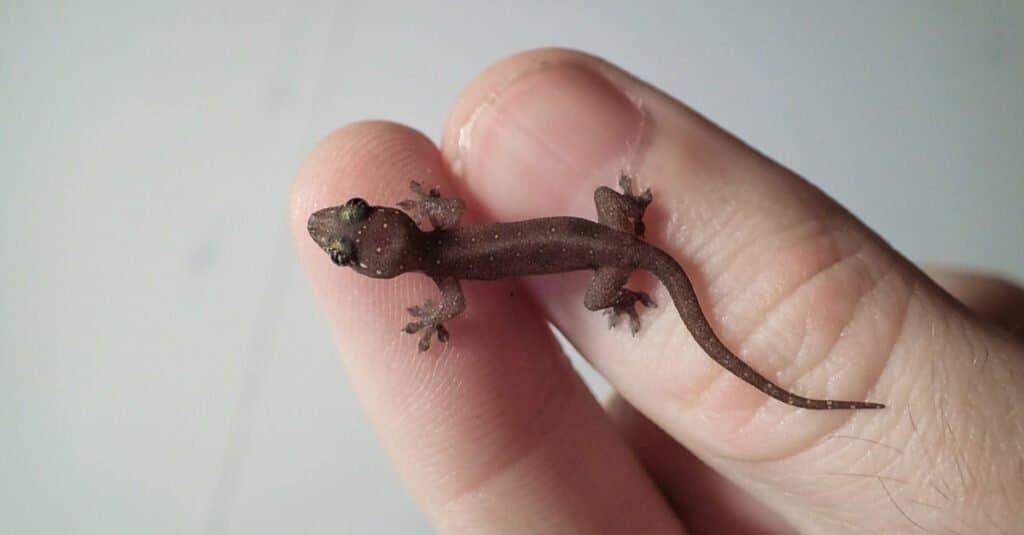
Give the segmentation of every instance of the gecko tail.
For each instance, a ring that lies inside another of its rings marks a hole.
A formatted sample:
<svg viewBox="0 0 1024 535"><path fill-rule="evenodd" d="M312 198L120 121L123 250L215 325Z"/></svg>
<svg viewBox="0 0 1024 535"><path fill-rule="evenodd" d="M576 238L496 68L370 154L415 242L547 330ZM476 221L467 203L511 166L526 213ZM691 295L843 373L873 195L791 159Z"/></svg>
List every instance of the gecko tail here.
<svg viewBox="0 0 1024 535"><path fill-rule="evenodd" d="M878 409L885 408L884 404L874 402L818 399L803 397L792 393L769 380L729 350L712 329L704 313L701 308L691 281L682 268L670 255L654 247L650 247L651 254L647 255L648 261L640 266L655 275L666 287L681 318L695 340L710 357L733 374L764 393L782 402L795 407L814 410Z"/></svg>

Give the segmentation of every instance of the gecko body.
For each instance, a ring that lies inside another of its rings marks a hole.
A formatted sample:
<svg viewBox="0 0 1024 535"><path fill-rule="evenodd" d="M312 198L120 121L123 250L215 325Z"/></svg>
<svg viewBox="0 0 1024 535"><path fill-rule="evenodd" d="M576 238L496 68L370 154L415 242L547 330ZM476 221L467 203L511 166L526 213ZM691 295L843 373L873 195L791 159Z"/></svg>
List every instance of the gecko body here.
<svg viewBox="0 0 1024 535"><path fill-rule="evenodd" d="M460 199L442 198L436 188L424 192L416 181L410 186L418 198L399 203L400 209L371 205L357 197L342 205L323 209L311 214L307 226L310 236L338 266L348 266L368 277L389 278L408 272L420 272L432 277L441 292L441 300L408 309L414 320L402 329L408 333L422 332L418 346L421 352L428 348L434 336L444 343L450 336L443 323L461 313L466 306L458 280L486 280L592 269L594 276L584 295L584 305L591 310L606 310L614 327L621 316L627 316L634 335L640 328L637 306L655 306L648 294L624 288L631 272L639 268L651 272L666 288L682 320L704 352L730 372L770 396L792 406L809 409L873 409L885 407L881 403L804 398L778 386L737 357L717 337L701 309L690 279L678 263L667 253L643 241L643 213L653 198L648 190L634 195L630 178L624 175L620 180L622 194L604 186L595 191L598 221L572 217L552 217L465 227L457 226L465 207ZM428 219L434 230L420 230L418 220Z"/></svg>

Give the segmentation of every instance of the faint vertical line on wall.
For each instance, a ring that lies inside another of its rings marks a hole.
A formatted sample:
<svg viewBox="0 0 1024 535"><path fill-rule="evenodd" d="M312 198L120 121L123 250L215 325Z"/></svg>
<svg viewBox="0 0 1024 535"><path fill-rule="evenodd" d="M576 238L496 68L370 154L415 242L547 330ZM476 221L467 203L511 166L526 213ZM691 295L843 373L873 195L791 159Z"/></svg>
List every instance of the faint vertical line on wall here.
<svg viewBox="0 0 1024 535"><path fill-rule="evenodd" d="M271 356L271 349L278 334L276 327L290 278L288 274L290 252L288 232L283 232L276 237L270 272L262 297L259 310L245 350L245 361L239 394L239 398L229 424L226 443L220 467L220 472L207 516L204 534L225 534L229 527L242 466L248 449L255 406L262 393Z"/></svg>
<svg viewBox="0 0 1024 535"><path fill-rule="evenodd" d="M220 470L207 512L203 534L218 535L229 532L240 487L240 480L250 445L252 426L256 405L262 394L272 355L272 348L277 338L280 315L291 277L290 271L294 265L290 233L287 226L273 238L274 249L270 271L256 318L243 356L245 360L237 404L230 421ZM318 79L313 92L313 98L295 105L296 113L305 108L306 118L300 127L308 130L321 103L327 63L337 51L335 47L339 32L348 31L343 37L351 34L351 24L341 24L339 14L357 12L358 2L326 2L332 9L329 15L330 25L327 31L316 67ZM293 56L291 50L285 50L279 59L276 76L280 79L293 80L283 65ZM291 132L281 132L282 136L290 135L292 139L278 139L281 146L302 136L293 128ZM276 123L284 131L286 111L279 108ZM293 154L285 149L283 156L289 159ZM297 150L308 150L307 146Z"/></svg>

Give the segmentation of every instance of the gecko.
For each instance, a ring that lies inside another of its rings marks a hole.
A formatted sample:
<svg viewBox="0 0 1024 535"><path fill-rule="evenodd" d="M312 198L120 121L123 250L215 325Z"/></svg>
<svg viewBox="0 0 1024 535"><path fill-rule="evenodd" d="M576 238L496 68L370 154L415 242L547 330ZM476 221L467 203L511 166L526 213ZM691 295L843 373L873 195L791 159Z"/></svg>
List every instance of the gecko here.
<svg viewBox="0 0 1024 535"><path fill-rule="evenodd" d="M364 276L387 279L409 272L420 272L432 278L439 290L441 300L407 308L414 320L401 329L407 334L421 333L417 349L426 352L435 336L442 344L450 339L444 323L462 313L466 307L459 280L486 280L584 270L594 271L584 295L584 306L591 311L606 311L612 328L626 315L633 335L641 329L637 308L656 306L648 294L624 287L632 271L642 268L655 276L666 288L685 326L707 355L731 373L771 397L794 407L819 410L884 408L883 403L805 398L776 385L734 354L716 335L702 310L690 278L670 254L642 240L645 230L642 216L653 198L649 188L635 195L632 178L624 173L619 179L621 193L603 185L594 191L597 221L574 217L546 217L521 221L459 227L465 204L461 199L442 197L437 186L428 190L415 181L409 185L416 198L398 203L400 209L371 205L358 196L341 205L316 210L308 219L307 232L336 266L348 266ZM423 219L430 221L431 230L420 229Z"/></svg>

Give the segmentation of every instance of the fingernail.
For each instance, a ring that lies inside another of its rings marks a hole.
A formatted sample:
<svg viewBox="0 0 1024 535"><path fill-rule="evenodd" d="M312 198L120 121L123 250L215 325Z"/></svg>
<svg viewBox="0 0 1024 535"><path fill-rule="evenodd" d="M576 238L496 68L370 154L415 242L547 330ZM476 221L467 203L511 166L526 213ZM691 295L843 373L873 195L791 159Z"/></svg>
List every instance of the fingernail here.
<svg viewBox="0 0 1024 535"><path fill-rule="evenodd" d="M644 121L641 109L604 77L583 66L571 64L541 66L521 75L477 107L459 133L456 170L477 188L486 188L490 194L500 195L501 206L517 206L520 201L538 207L537 186L557 197L559 185L583 192L584 182L614 184L619 172L626 170L637 146ZM584 191L589 203L592 192ZM564 198L555 201L564 204Z"/></svg>

